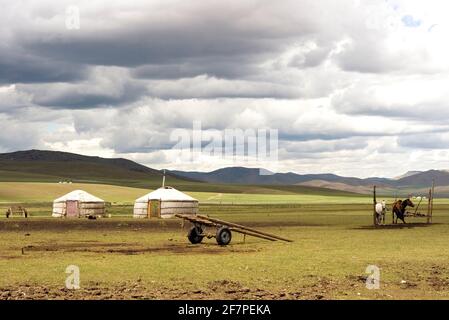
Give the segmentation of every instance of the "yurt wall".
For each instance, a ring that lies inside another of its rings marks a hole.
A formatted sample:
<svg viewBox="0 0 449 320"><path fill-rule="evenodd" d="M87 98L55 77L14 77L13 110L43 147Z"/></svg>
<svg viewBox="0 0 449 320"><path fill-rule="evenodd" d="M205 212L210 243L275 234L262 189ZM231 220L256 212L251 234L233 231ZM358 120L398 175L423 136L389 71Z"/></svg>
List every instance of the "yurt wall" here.
<svg viewBox="0 0 449 320"><path fill-rule="evenodd" d="M162 201L161 204L161 216L167 217L171 217L175 214L197 214L198 212L198 202L188 201Z"/></svg>
<svg viewBox="0 0 449 320"><path fill-rule="evenodd" d="M61 217L65 215L66 202L54 202L53 205L53 212L52 216L55 217Z"/></svg>
<svg viewBox="0 0 449 320"><path fill-rule="evenodd" d="M136 201L134 205L134 209L133 216L135 218L147 218L148 216L148 202L140 201Z"/></svg>
<svg viewBox="0 0 449 320"><path fill-rule="evenodd" d="M103 202L80 202L79 205L79 214L82 216L94 215L97 216L103 216L105 213L105 203Z"/></svg>

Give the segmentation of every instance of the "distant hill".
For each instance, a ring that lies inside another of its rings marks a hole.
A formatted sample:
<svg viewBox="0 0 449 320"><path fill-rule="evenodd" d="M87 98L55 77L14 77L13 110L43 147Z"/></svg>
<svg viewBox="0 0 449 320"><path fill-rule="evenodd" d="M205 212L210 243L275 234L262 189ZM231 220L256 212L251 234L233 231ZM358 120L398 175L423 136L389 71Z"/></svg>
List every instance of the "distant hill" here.
<svg viewBox="0 0 449 320"><path fill-rule="evenodd" d="M116 166L125 169L136 172L156 174L160 174L159 170L152 169L127 159L121 158L103 158L95 156L86 156L73 153L54 151L28 150L30 151L20 151L0 154L0 161L5 161L6 164L11 161L26 162L51 162L74 163L91 163Z"/></svg>
<svg viewBox="0 0 449 320"><path fill-rule="evenodd" d="M344 191L356 193L366 194L370 194L371 193L373 189L373 185L367 186L354 186L347 184L336 182L332 182L321 180L313 180L305 182L304 182L299 185L306 186L324 188ZM386 188L384 187L383 191L385 192ZM389 189L390 193L394 191Z"/></svg>
<svg viewBox="0 0 449 320"><path fill-rule="evenodd" d="M65 152L32 150L0 154L0 181L7 182L46 182L57 183L61 181L70 181L80 183L96 183L154 189L161 186L162 180L162 171L153 169L129 160L120 158L115 159L87 156ZM261 185L223 184L206 183L192 178L179 176L175 173L166 171L166 183L186 191L195 192L195 191L223 193L283 194L312 194L317 195L354 196L354 193L311 186Z"/></svg>
<svg viewBox="0 0 449 320"><path fill-rule="evenodd" d="M422 171L410 171L406 172L406 173L394 178L395 180L399 180L403 178L409 177L417 174L422 173Z"/></svg>
<svg viewBox="0 0 449 320"><path fill-rule="evenodd" d="M378 186L382 191L388 194L399 193L421 192L430 186L434 180L437 187L442 187L449 186L449 172L440 170L418 171L411 171L395 179L380 178L376 177L363 179L351 177L344 177L333 174L305 174L303 175L290 172L288 173L278 173L271 175L260 175L258 168L230 167L208 172L194 172L170 171L179 176L212 183L239 184L276 185L295 185L324 188L365 194L370 193L374 184Z"/></svg>
<svg viewBox="0 0 449 320"><path fill-rule="evenodd" d="M393 182L391 179L379 178L374 178L362 179L350 177L344 177L333 174L308 174L302 175L290 172L286 173L277 173L270 175L259 175L260 169L256 168L233 167L229 167L209 172L194 172L172 171L171 172L177 175L197 180L216 183L249 184L272 185L292 185L303 184L312 181L322 181L345 184L352 186L371 186L374 184L389 186Z"/></svg>
<svg viewBox="0 0 449 320"><path fill-rule="evenodd" d="M252 193L283 194L287 193L348 195L356 193L367 194L371 192L373 185L377 185L380 191L388 194L399 193L407 194L425 191L434 181L441 192L449 192L449 172L441 170L417 171L411 171L395 179L380 178L376 177L363 179L352 177L345 177L329 173L319 174L276 173L269 175L260 175L260 168L228 167L209 172L202 172L166 171L167 185L172 185L188 191L202 191L232 193ZM150 188L160 187L162 180L162 172L123 158L104 158L54 151L29 150L0 154L0 181L54 182L69 181L84 183L97 183Z"/></svg>
<svg viewBox="0 0 449 320"><path fill-rule="evenodd" d="M0 180L5 181L49 181L53 182L69 180L79 182L96 182L116 184L121 184L120 181L124 182L128 185L140 185L145 182L148 185L160 185L162 180L162 172L142 165L127 159L119 158L110 159L106 158L87 156L65 152L32 150L0 154ZM184 178L168 173L167 178L172 181L191 181L187 178Z"/></svg>
<svg viewBox="0 0 449 320"><path fill-rule="evenodd" d="M397 181L398 186L427 186L431 185L434 179L436 186L449 186L449 172L445 171L435 170L428 170L430 171L421 172L402 178Z"/></svg>

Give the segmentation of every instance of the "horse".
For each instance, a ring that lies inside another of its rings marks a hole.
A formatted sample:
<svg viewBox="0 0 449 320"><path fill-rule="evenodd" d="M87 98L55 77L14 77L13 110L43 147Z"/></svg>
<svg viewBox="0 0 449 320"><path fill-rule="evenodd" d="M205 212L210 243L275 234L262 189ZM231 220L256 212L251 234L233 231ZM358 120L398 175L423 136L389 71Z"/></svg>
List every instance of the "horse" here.
<svg viewBox="0 0 449 320"><path fill-rule="evenodd" d="M406 223L405 220L406 209L408 206L413 207L415 206L411 200L410 199L406 199L404 200L400 200L396 201L393 205L393 223L397 224L397 220L398 218L402 220L404 224ZM396 215L396 220L394 220L394 218Z"/></svg>
<svg viewBox="0 0 449 320"><path fill-rule="evenodd" d="M382 224L385 225L385 217L387 209L385 200L382 201L377 203L376 204L375 208L376 214L377 224L380 225Z"/></svg>

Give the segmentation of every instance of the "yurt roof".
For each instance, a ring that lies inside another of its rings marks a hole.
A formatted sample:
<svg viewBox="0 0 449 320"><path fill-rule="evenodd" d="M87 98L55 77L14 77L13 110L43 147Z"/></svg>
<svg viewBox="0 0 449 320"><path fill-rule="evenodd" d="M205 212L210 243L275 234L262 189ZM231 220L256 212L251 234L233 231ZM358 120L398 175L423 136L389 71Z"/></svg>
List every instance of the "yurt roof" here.
<svg viewBox="0 0 449 320"><path fill-rule="evenodd" d="M198 201L198 200L190 196L171 187L165 186L167 187L162 187L144 196L137 199L136 201L139 202L145 202L151 200L174 201Z"/></svg>
<svg viewBox="0 0 449 320"><path fill-rule="evenodd" d="M75 190L61 197L53 201L55 202L74 201L87 202L104 202L104 200L94 196L89 193L82 190Z"/></svg>

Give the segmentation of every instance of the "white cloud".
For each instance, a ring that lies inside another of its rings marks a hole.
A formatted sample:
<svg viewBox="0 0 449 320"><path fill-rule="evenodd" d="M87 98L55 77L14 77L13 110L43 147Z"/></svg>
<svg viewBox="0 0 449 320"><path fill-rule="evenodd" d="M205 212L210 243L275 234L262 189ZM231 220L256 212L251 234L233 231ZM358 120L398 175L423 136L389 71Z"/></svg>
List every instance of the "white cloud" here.
<svg viewBox="0 0 449 320"><path fill-rule="evenodd" d="M449 45L446 41L449 29L446 16L449 5L445 1L397 0L380 1L332 0L273 1L132 1L43 1L1 2L0 23L0 117L4 123L0 140L0 151L37 147L108 156L126 156L150 166L197 170L213 169L226 165L270 166L270 163L250 163L206 157L201 164L176 162L176 151L171 149L170 133L177 128L191 129L193 121L200 121L205 130L241 129L269 127L280 130L279 170L306 172L333 172L349 175L382 175L395 176L405 170L447 167L445 157L449 152L449 127L444 120L448 117ZM65 10L68 5L78 5L81 13L81 30L65 29Z"/></svg>

